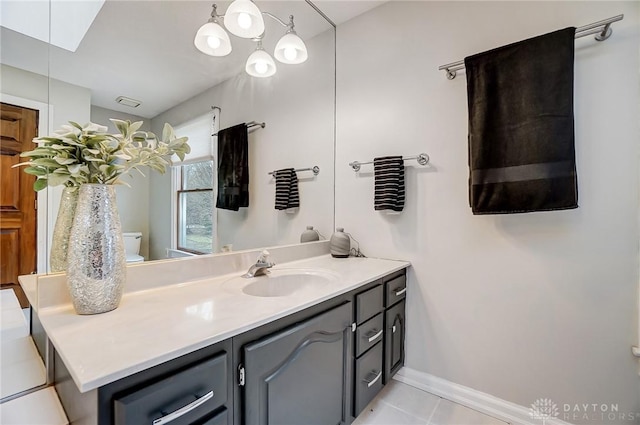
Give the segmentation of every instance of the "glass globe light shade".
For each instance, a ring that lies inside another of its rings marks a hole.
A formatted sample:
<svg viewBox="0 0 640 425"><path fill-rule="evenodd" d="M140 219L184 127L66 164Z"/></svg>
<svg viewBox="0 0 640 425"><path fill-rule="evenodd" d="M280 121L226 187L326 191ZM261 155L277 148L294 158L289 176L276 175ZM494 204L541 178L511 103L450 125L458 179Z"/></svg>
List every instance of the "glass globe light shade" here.
<svg viewBox="0 0 640 425"><path fill-rule="evenodd" d="M255 38L261 36L265 29L264 21L260 10L251 0L236 0L228 7L224 17L224 25L234 35L244 38Z"/></svg>
<svg viewBox="0 0 640 425"><path fill-rule="evenodd" d="M252 53L247 60L245 69L248 74L255 77L264 78L272 76L276 73L276 65L272 57L265 51L259 48Z"/></svg>
<svg viewBox="0 0 640 425"><path fill-rule="evenodd" d="M276 45L274 52L274 56L279 62L287 64L300 64L307 60L308 56L306 47L303 41L295 32L292 31L282 36Z"/></svg>
<svg viewBox="0 0 640 425"><path fill-rule="evenodd" d="M216 22L207 22L198 30L194 40L194 43L197 49L206 54L212 56L227 56L232 50L231 44L228 33Z"/></svg>

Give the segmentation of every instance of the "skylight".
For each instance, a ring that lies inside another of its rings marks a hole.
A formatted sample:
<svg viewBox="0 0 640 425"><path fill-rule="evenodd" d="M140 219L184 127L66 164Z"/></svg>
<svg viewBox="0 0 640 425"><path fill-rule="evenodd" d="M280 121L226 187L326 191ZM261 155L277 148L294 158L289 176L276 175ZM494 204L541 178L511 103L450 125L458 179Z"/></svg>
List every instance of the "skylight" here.
<svg viewBox="0 0 640 425"><path fill-rule="evenodd" d="M0 5L0 26L4 27L42 41L49 42L53 45L70 51L75 52L103 5L105 0L53 0L49 1L43 0L1 0ZM49 16L51 16L51 34L49 37Z"/></svg>

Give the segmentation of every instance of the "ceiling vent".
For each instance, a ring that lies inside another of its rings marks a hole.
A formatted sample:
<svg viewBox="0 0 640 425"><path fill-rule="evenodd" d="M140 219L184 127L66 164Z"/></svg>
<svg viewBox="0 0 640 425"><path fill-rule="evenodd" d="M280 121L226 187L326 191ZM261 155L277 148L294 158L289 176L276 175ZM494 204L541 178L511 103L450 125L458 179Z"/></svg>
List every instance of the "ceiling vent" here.
<svg viewBox="0 0 640 425"><path fill-rule="evenodd" d="M116 98L116 102L122 105L130 107L135 108L141 105L142 102L134 99L122 96L120 96Z"/></svg>

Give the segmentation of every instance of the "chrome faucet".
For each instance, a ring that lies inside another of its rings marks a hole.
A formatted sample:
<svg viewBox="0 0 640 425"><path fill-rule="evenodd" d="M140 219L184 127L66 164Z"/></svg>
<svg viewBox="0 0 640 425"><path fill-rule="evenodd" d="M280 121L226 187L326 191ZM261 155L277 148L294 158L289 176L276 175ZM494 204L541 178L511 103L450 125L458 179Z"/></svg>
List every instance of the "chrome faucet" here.
<svg viewBox="0 0 640 425"><path fill-rule="evenodd" d="M269 252L266 250L264 250L257 259L256 263L252 265L246 273L241 276L244 278L252 278L258 276L264 275L269 272L267 270L276 264L268 261Z"/></svg>

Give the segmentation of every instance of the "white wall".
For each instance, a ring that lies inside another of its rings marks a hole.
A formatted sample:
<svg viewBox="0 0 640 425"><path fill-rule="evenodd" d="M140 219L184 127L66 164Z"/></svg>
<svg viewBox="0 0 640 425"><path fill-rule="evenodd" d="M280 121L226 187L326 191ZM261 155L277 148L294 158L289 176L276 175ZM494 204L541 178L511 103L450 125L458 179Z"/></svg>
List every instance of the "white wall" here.
<svg viewBox="0 0 640 425"><path fill-rule="evenodd" d="M635 2L391 2L337 27L337 96L336 223L358 238L365 255L411 260L408 304L407 366L486 392L527 407L540 397L563 403L618 403L620 412L640 413L640 377L629 347L637 343L638 249L639 32L639 4ZM452 82L437 67L481 51L568 26L583 25L622 13L626 18L613 26L613 37L600 44L591 37L576 40L575 77L575 125L580 208L568 211L499 216L473 216L468 204L467 129L466 81L464 71ZM407 164L407 201L403 214L390 217L373 211L373 169L355 175L347 163L389 154L412 155L422 152L432 155L431 167L420 167L414 162Z"/></svg>
<svg viewBox="0 0 640 425"><path fill-rule="evenodd" d="M276 76L266 79L253 78L243 72L233 78L152 119L153 131L160 132L164 121L176 125L206 113L213 106L221 106L220 129L240 123L252 121L266 122L266 127L249 134L250 206L237 212L218 210L218 245L233 244L234 250L276 245L296 243L307 225L312 225L329 238L333 227L334 63L334 39L333 30L306 41L309 52L309 60L298 66L279 64ZM316 179L311 172L298 173L301 206L296 215L274 210L275 180L266 173L281 168L305 168L317 165L322 169ZM152 258L157 240L169 241L167 234L170 228L169 199L165 191L171 180L154 176L151 191L151 207L153 211L163 211L152 219Z"/></svg>
<svg viewBox="0 0 640 425"><path fill-rule="evenodd" d="M89 121L90 113L90 90L86 88L53 79L49 79L45 76L2 64L0 64L0 71L2 78L2 93L50 104L52 108L51 124L54 129L58 129L61 125L66 124L71 120L82 124Z"/></svg>
<svg viewBox="0 0 640 425"><path fill-rule="evenodd" d="M149 188L150 180L149 175L156 172L143 167L144 176L137 172L123 176L122 180L131 186L117 185L116 190L117 204L123 232L142 232L142 237L140 253L145 259L149 259ZM111 118L135 122L144 121L141 131L150 131L150 120L134 115L95 106L91 106L91 121L108 127L110 133L118 133L117 129L110 120Z"/></svg>

